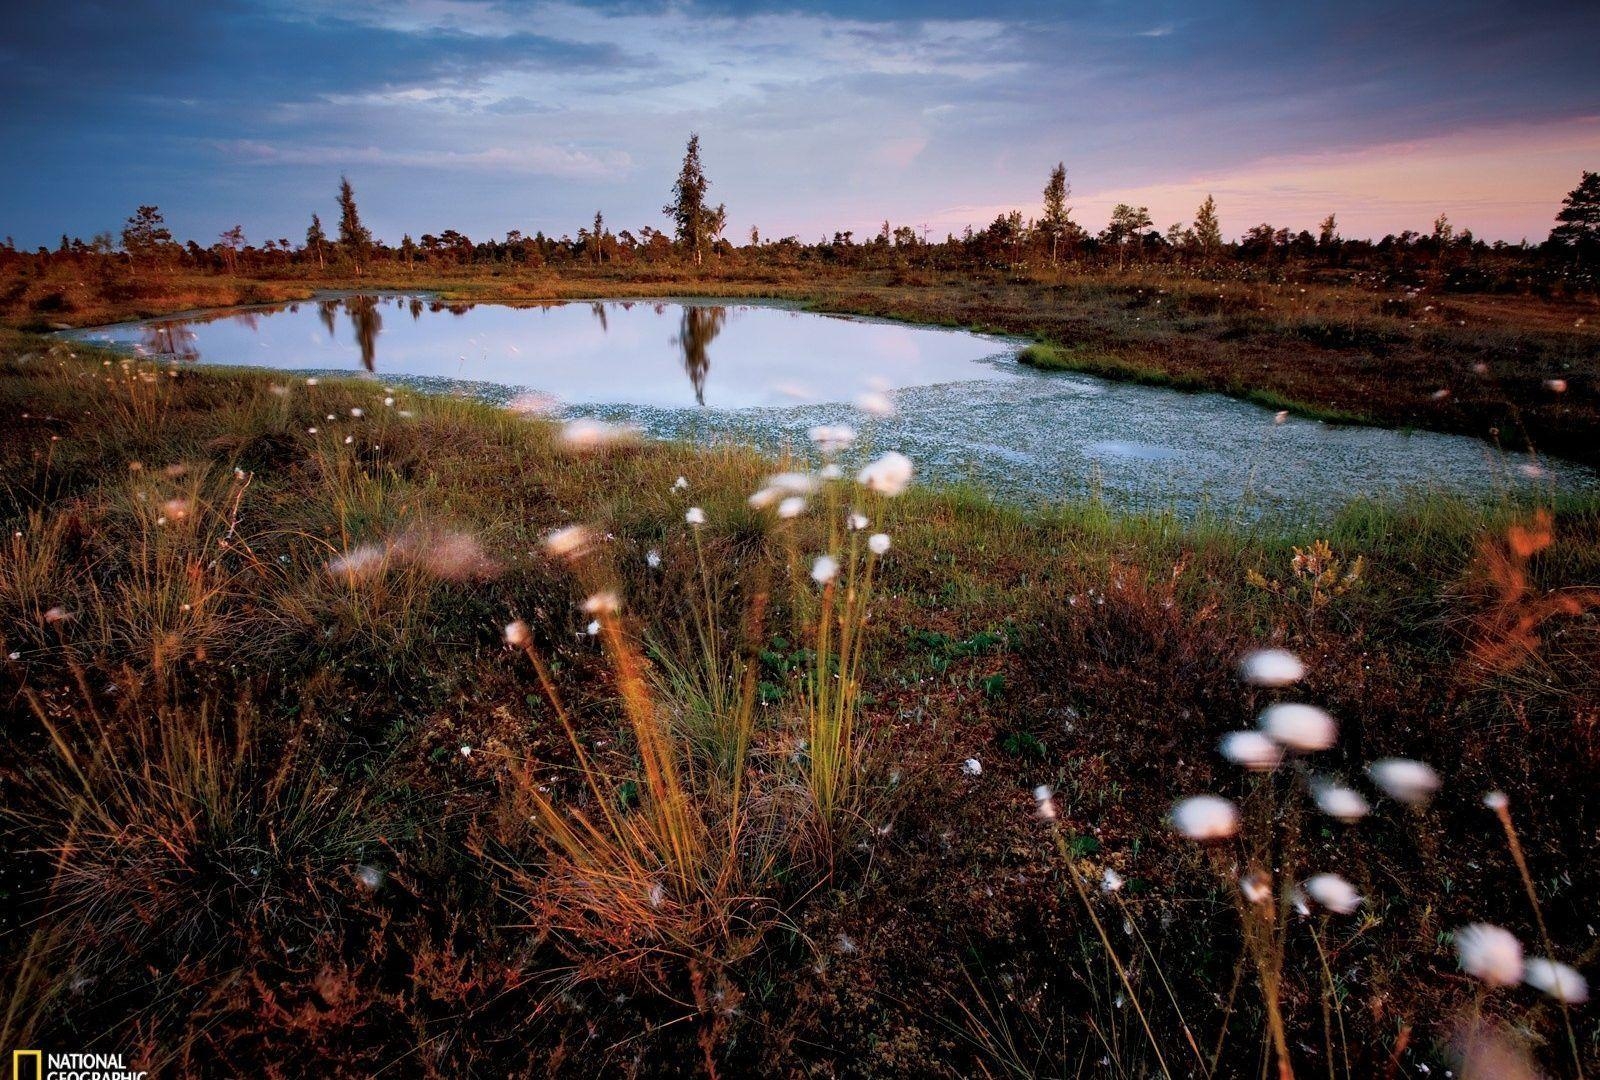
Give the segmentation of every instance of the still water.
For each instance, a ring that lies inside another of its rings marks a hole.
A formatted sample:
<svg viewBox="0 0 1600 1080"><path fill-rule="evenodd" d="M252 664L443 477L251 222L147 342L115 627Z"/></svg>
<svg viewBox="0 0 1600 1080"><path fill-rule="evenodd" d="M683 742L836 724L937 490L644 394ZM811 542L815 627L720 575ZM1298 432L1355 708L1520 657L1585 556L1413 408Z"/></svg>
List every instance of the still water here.
<svg viewBox="0 0 1600 1080"><path fill-rule="evenodd" d="M1034 503L1096 494L1118 507L1204 509L1230 516L1330 513L1353 498L1435 490L1485 495L1509 489L1600 487L1594 472L1573 464L1501 454L1468 437L1337 426L1293 417L1279 424L1267 409L1217 395L1185 393L1021 367L1011 339L865 319L806 313L781 304L676 300L578 302L525 307L449 304L418 295L338 296L280 307L230 310L100 328L77 336L189 362L267 368L303 373L367 375L388 385L466 394L502 404L527 391L554 397L562 414L631 422L655 436L740 442L771 451L806 446L806 430L816 423L846 421L862 429L864 450L899 449L914 458L922 480L975 482L1004 497ZM854 403L874 392L890 399L893 416L862 413Z"/></svg>

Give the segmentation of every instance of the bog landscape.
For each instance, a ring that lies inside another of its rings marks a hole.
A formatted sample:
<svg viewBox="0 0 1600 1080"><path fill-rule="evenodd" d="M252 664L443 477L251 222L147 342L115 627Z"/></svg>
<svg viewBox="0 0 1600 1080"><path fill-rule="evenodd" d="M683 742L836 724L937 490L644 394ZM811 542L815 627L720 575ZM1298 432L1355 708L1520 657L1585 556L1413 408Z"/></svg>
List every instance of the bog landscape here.
<svg viewBox="0 0 1600 1080"><path fill-rule="evenodd" d="M150 1076L1572 1077L1600 1075L1600 1015L1589 995L1600 957L1600 110L1585 13L1472 11L1456 45L1505 40L1527 118L1519 166L1436 192L1426 131L1381 151L1395 189L1324 164L1294 182L1219 161L1096 181L1144 152L1092 137L1091 103L1036 99L1029 35L1116 44L1086 90L1192 62L1183 36L1236 30L1250 12L1069 16L1040 12L510 6L469 3L328 11L268 5L181 14L68 4L55 29L25 29L4 79L21 156L7 170L0 253L0 959L4 1051L102 1054ZM936 119L913 151L876 158L854 114L899 108L905 93L932 119L975 107L1042 123L940 159ZM216 142L209 125L381 124L401 108L429 147ZM151 26L216 47L156 71L119 67ZM1432 117L1431 44L1371 77ZM599 88L624 55L582 36L650 33L659 63ZM80 48L115 72L65 88L50 62ZM1268 106L1223 96L1218 154ZM552 141L507 157L480 142L511 121ZM1359 94L1313 105L1355 128L1379 111ZM64 133L123 149L92 166L55 147ZM1184 113L1185 91L1161 79L1139 109Z"/></svg>

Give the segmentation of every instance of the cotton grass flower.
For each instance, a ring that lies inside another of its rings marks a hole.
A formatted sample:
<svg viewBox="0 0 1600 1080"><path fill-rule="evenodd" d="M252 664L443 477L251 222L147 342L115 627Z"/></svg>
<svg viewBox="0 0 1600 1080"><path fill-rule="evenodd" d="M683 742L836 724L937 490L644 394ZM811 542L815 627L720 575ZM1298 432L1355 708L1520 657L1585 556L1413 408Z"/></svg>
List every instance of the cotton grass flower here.
<svg viewBox="0 0 1600 1080"><path fill-rule="evenodd" d="M685 514L685 519L686 523L692 526L700 526L705 524L707 519L704 511L699 507L690 507Z"/></svg>
<svg viewBox="0 0 1600 1080"><path fill-rule="evenodd" d="M1523 945L1512 933L1498 926L1486 923L1474 923L1459 929L1454 933L1455 946L1462 970L1491 987L1513 986L1522 981L1524 974Z"/></svg>
<svg viewBox="0 0 1600 1080"><path fill-rule="evenodd" d="M1503 791L1496 790L1486 793L1482 801L1486 807L1497 813L1507 810L1509 804L1509 798Z"/></svg>
<svg viewBox="0 0 1600 1080"><path fill-rule="evenodd" d="M858 531L866 529L870 523L868 518L861 513L852 511L847 518L847 527L852 531Z"/></svg>
<svg viewBox="0 0 1600 1080"><path fill-rule="evenodd" d="M1106 893L1114 893L1120 891L1125 884L1125 880L1115 869L1108 867L1103 870L1101 885L1101 890Z"/></svg>
<svg viewBox="0 0 1600 1080"><path fill-rule="evenodd" d="M1339 784L1319 781L1313 784L1312 795L1319 809L1324 813L1344 821L1355 821L1365 816L1369 811L1367 800L1357 791Z"/></svg>
<svg viewBox="0 0 1600 1080"><path fill-rule="evenodd" d="M1033 793L1037 806L1037 813L1040 818L1046 820L1054 820L1057 815L1052 788L1047 785L1040 785L1035 788Z"/></svg>
<svg viewBox="0 0 1600 1080"><path fill-rule="evenodd" d="M1337 724L1324 710L1313 706L1295 703L1279 703L1268 707L1260 716L1261 728L1268 736L1286 748L1308 752L1325 750L1334 745L1337 735Z"/></svg>
<svg viewBox="0 0 1600 1080"><path fill-rule="evenodd" d="M1368 767L1369 776L1378 787L1388 795L1398 801L1414 805L1424 804L1441 787L1441 781L1436 771L1424 763L1408 759L1391 757L1378 760Z"/></svg>
<svg viewBox="0 0 1600 1080"><path fill-rule="evenodd" d="M813 580L820 584L826 584L834 580L839 570L839 565L836 559L827 555L822 555L815 559L810 573Z"/></svg>
<svg viewBox="0 0 1600 1080"><path fill-rule="evenodd" d="M658 550L652 549L646 553L646 565L652 569L659 569L662 563L661 555Z"/></svg>
<svg viewBox="0 0 1600 1080"><path fill-rule="evenodd" d="M976 758L967 758L962 765L962 770L964 774L970 777L976 777L981 775L983 771L982 763Z"/></svg>
<svg viewBox="0 0 1600 1080"><path fill-rule="evenodd" d="M375 544L363 544L329 560L324 568L330 576L351 581L365 580L382 570L387 556L384 548Z"/></svg>
<svg viewBox="0 0 1600 1080"><path fill-rule="evenodd" d="M868 541L868 547L871 552L879 556L884 556L891 548L891 539L886 533L878 533L871 536Z"/></svg>
<svg viewBox="0 0 1600 1080"><path fill-rule="evenodd" d="M1564 393L1568 388L1567 380L1560 378L1547 379L1544 384L1545 388L1555 393Z"/></svg>
<svg viewBox="0 0 1600 1080"><path fill-rule="evenodd" d="M808 502L804 497L796 495L785 498L778 505L777 512L778 518L789 519L797 517L805 511Z"/></svg>
<svg viewBox="0 0 1600 1080"><path fill-rule="evenodd" d="M1282 761L1283 749L1266 735L1258 731L1235 731L1224 736L1219 746L1219 752L1227 759L1254 771L1269 771L1276 768Z"/></svg>
<svg viewBox="0 0 1600 1080"><path fill-rule="evenodd" d="M688 482L685 476L680 475L675 479L672 489L680 491L688 488Z"/></svg>
<svg viewBox="0 0 1600 1080"><path fill-rule="evenodd" d="M1249 903L1256 904L1267 903L1272 898L1271 880L1268 875L1260 871L1253 871L1241 877L1239 884L1242 894Z"/></svg>
<svg viewBox="0 0 1600 1080"><path fill-rule="evenodd" d="M584 600L582 604L583 613L591 615L614 614L620 609L620 601L618 596L614 591L606 590L591 595Z"/></svg>
<svg viewBox="0 0 1600 1080"><path fill-rule="evenodd" d="M1338 875L1330 873L1322 873L1314 876L1306 881L1304 887L1306 894L1324 908L1338 914L1351 914L1362 904L1362 898L1348 881Z"/></svg>
<svg viewBox="0 0 1600 1080"><path fill-rule="evenodd" d="M864 487L890 497L898 496L910 484L913 473L913 465L909 458L898 452L890 451L869 464L858 473L858 482Z"/></svg>
<svg viewBox="0 0 1600 1080"><path fill-rule="evenodd" d="M1252 651L1244 657L1240 664L1241 676L1246 682L1262 687L1281 687L1293 684L1305 675L1305 667L1299 658L1287 650L1275 648Z"/></svg>
<svg viewBox="0 0 1600 1080"><path fill-rule="evenodd" d="M1570 966L1545 958L1529 958L1526 962L1524 972L1524 982L1554 999L1567 1004L1580 1004L1588 1000L1588 985L1583 976Z"/></svg>
<svg viewBox="0 0 1600 1080"><path fill-rule="evenodd" d="M1225 839L1234 835L1238 827L1238 812L1234 804L1226 799L1211 795L1189 797L1175 805L1171 812L1172 825L1181 833L1191 839L1204 842Z"/></svg>
<svg viewBox="0 0 1600 1080"><path fill-rule="evenodd" d="M895 407L891 399L884 393L880 391L869 391L859 396L856 400L856 405L861 411L873 416L882 417L892 416L895 412Z"/></svg>
<svg viewBox="0 0 1600 1080"><path fill-rule="evenodd" d="M526 646L531 642L532 637L529 625L524 620L516 620L506 625L504 629L504 639L507 645L514 648Z"/></svg>
<svg viewBox="0 0 1600 1080"><path fill-rule="evenodd" d="M855 441L857 434L854 428L843 424L834 425L817 425L810 428L808 434L810 438L823 454L830 456L850 447Z"/></svg>
<svg viewBox="0 0 1600 1080"><path fill-rule="evenodd" d="M636 441L639 430L630 426L613 424L590 418L579 418L564 424L561 434L561 441L569 448L582 451L599 450Z"/></svg>
<svg viewBox="0 0 1600 1080"><path fill-rule="evenodd" d="M47 624L53 625L70 621L76 616L62 606L53 606L43 614L43 621Z"/></svg>
<svg viewBox="0 0 1600 1080"><path fill-rule="evenodd" d="M588 529L581 525L573 525L551 531L545 538L545 550L554 557L569 559L575 559L586 553L592 542L592 535Z"/></svg>

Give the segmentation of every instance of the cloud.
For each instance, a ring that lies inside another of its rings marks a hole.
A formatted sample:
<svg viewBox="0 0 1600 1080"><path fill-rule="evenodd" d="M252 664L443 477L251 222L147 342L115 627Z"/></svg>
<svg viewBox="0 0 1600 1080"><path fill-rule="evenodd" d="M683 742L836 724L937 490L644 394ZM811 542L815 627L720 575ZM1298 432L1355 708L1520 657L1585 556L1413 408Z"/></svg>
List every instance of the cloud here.
<svg viewBox="0 0 1600 1080"><path fill-rule="evenodd" d="M398 150L372 146L284 146L249 140L237 140L215 143L216 150L233 159L256 164L307 165L340 168L363 165L443 169L463 168L484 171L531 174L572 179L615 179L626 175L633 168L629 154L618 151L590 152L570 147L536 144L512 147L495 146L473 151L433 150Z"/></svg>

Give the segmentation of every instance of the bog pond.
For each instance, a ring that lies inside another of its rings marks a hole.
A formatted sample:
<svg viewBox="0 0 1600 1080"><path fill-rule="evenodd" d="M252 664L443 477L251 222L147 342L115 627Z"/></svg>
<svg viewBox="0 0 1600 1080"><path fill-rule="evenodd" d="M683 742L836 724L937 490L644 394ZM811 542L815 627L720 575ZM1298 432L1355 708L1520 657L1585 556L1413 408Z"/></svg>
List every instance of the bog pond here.
<svg viewBox="0 0 1600 1080"><path fill-rule="evenodd" d="M1488 496L1508 490L1597 488L1600 476L1576 464L1502 453L1473 438L1341 425L1294 417L1279 421L1270 409L1225 397L1113 382L1074 373L1036 371L1017 363L1018 340L869 319L811 313L778 303L687 300L599 301L526 306L446 303L423 295L336 295L277 307L222 310L74 332L78 338L184 362L370 378L386 386L468 395L499 404L533 393L553 398L555 414L631 423L653 436L809 452L806 431L815 424L846 422L860 429L865 453L897 448L917 462L919 481L971 482L1005 499L1036 504L1095 494L1117 508L1212 512L1225 517L1327 515L1354 498L1436 491Z"/></svg>

